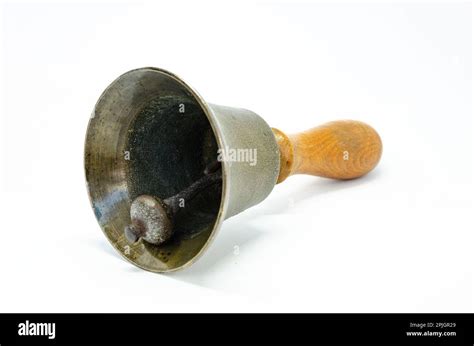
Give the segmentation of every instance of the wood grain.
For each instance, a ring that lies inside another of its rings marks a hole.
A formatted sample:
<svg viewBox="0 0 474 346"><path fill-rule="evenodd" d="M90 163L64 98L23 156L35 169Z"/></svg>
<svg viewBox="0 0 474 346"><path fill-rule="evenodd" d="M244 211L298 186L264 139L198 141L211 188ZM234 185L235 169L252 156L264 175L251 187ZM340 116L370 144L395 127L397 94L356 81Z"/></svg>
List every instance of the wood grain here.
<svg viewBox="0 0 474 346"><path fill-rule="evenodd" d="M272 128L280 150L280 171L277 183L281 183L289 176L295 174L307 174L336 179L351 179L359 177L371 171L380 160L382 152L382 142L376 131L368 125L362 122L350 120L342 120L328 123L294 135L287 135L278 129Z"/></svg>

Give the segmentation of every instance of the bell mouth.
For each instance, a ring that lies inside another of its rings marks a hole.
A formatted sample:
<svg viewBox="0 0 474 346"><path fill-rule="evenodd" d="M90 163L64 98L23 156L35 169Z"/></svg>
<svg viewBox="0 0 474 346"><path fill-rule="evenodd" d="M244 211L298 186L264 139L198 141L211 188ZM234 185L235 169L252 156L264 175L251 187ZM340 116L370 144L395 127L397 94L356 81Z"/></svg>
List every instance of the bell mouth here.
<svg viewBox="0 0 474 346"><path fill-rule="evenodd" d="M88 125L85 146L85 170L88 192L94 213L105 235L118 252L129 261L141 268L155 272L165 272L177 270L195 262L214 237L224 217L227 204L226 193L225 162L217 162L218 150L224 146L211 110L200 96L179 78L171 73L158 68L142 68L127 72L111 83L99 98ZM185 201L173 219L173 236L163 244L155 245L142 240L132 244L125 238L124 229L131 223L130 208L134 199L142 195L149 195L164 199L172 197L204 176L207 167L217 164L222 170L222 180L200 192L191 200Z"/></svg>

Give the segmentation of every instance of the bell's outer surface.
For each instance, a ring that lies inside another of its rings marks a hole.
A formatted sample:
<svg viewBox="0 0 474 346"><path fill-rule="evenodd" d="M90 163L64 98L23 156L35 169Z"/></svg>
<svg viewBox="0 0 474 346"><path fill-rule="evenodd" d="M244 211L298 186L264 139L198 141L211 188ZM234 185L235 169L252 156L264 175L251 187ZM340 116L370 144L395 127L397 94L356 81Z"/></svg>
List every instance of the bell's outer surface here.
<svg viewBox="0 0 474 346"><path fill-rule="evenodd" d="M216 128L224 146L220 148L224 153L223 157L225 166L225 176L227 188L224 198L228 200L227 209L225 213L225 219L235 215L261 202L269 195L276 183L278 177L280 161L279 149L272 130L262 118L253 112L248 110L209 104L215 122Z"/></svg>
<svg viewBox="0 0 474 346"><path fill-rule="evenodd" d="M195 262L204 252L213 240L223 220L239 213L261 202L270 194L278 178L280 161L279 149L272 131L266 122L256 114L248 110L209 104L192 88L180 78L165 70L152 67L146 67L129 71L120 76L106 88L97 102L88 126L85 145L85 169L88 192L92 207L103 232L114 247L126 260L143 269L155 272L169 272L184 268ZM176 95L190 95L202 110L209 122L222 158L222 192L219 209L214 222L208 229L192 238L169 242L159 246L150 246L141 241L134 244L128 244L123 235L123 229L130 221L130 207L132 200L126 166L121 158L126 147L126 134L136 116L147 103L155 97L165 93Z"/></svg>

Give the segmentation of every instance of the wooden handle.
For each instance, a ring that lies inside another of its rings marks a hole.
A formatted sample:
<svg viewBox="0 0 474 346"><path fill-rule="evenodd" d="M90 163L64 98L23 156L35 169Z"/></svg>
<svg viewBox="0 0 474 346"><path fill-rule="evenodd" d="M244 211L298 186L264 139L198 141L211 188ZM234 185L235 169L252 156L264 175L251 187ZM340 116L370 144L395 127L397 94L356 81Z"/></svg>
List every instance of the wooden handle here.
<svg viewBox="0 0 474 346"><path fill-rule="evenodd" d="M368 125L359 121L343 120L328 123L294 135L288 135L277 129L272 128L280 150L280 171L277 183L280 183L293 174L307 174L337 179L350 179L359 177L369 172L376 166L380 159L382 151L382 142L376 131Z"/></svg>

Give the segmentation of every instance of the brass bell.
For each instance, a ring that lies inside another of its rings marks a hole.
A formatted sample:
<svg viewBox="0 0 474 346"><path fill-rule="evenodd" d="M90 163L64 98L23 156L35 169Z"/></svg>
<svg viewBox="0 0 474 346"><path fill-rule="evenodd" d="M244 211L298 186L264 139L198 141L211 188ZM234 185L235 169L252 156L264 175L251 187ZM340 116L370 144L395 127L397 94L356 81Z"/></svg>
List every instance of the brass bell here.
<svg viewBox="0 0 474 346"><path fill-rule="evenodd" d="M382 149L380 137L369 125L356 121L335 121L295 135L287 135L279 130L270 128L264 120L252 111L206 103L199 94L173 73L157 68L139 68L123 74L108 86L97 101L88 126L85 145L85 168L88 191L93 210L102 230L116 250L132 263L143 269L155 272L170 272L189 266L203 253L217 233L223 221L264 200L276 185L292 174L303 173L338 179L350 179L360 177L374 168L380 160Z"/></svg>

